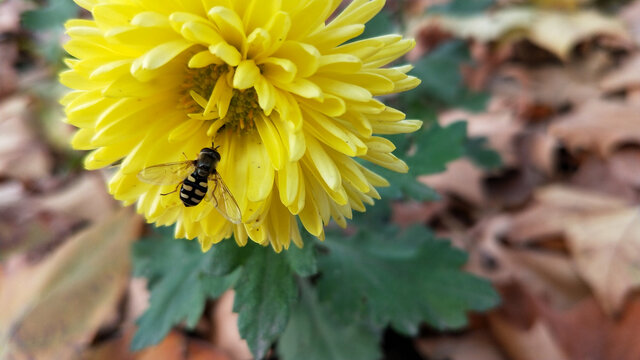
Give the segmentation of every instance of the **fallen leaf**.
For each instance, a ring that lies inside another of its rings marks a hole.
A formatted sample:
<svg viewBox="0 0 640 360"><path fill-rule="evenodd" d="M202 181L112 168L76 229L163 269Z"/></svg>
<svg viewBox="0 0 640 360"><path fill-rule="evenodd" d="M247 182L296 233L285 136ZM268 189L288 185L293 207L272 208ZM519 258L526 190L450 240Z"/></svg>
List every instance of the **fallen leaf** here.
<svg viewBox="0 0 640 360"><path fill-rule="evenodd" d="M478 225L471 230L469 235L473 240L473 244L467 248L469 259L466 269L480 276L487 277L495 284L508 284L513 282L526 284L528 291L537 296L546 299L555 306L568 307L588 295L590 290L579 275L572 260L565 254L546 250L538 247L514 245L505 241L513 222L512 216L507 215L498 215L481 221Z"/></svg>
<svg viewBox="0 0 640 360"><path fill-rule="evenodd" d="M574 46L581 41L597 36L607 35L615 38L628 39L629 36L622 22L615 18L603 14L593 10L580 10L573 12L564 12L541 11L537 14L526 37L533 42L557 55L560 59L567 60Z"/></svg>
<svg viewBox="0 0 640 360"><path fill-rule="evenodd" d="M150 294L148 290L146 278L134 277L136 278L131 278L129 283L127 301L124 322L134 323L148 309L149 305Z"/></svg>
<svg viewBox="0 0 640 360"><path fill-rule="evenodd" d="M568 60L572 50L580 42L598 36L608 36L629 41L630 37L622 22L617 19L592 10L580 10L568 12L555 11L528 7L507 7L488 13L482 13L478 15L462 17L446 16L428 16L418 25L417 29L434 24L441 26L444 30L462 38L471 38L483 42L526 38L537 45L551 52L563 60Z"/></svg>
<svg viewBox="0 0 640 360"><path fill-rule="evenodd" d="M604 359L634 360L640 358L640 344L637 340L638 333L640 333L640 298L637 296L630 300L624 311L621 315L614 323L613 329L608 332L606 350Z"/></svg>
<svg viewBox="0 0 640 360"><path fill-rule="evenodd" d="M0 3L0 33L17 33L21 29L20 22L20 17L21 13L29 9L33 8L33 6L27 2L19 0L7 0Z"/></svg>
<svg viewBox="0 0 640 360"><path fill-rule="evenodd" d="M199 340L191 339L188 344L186 360L232 360L232 358L210 344L206 342Z"/></svg>
<svg viewBox="0 0 640 360"><path fill-rule="evenodd" d="M636 54L631 57L621 66L616 68L601 80L600 85L603 91L612 92L623 90L640 86L640 54Z"/></svg>
<svg viewBox="0 0 640 360"><path fill-rule="evenodd" d="M172 331L157 345L145 349L137 353L134 358L137 360L181 360L185 359L185 354L187 346L187 340L184 335L176 331Z"/></svg>
<svg viewBox="0 0 640 360"><path fill-rule="evenodd" d="M631 186L637 189L640 188L640 148L625 148L617 151L609 157L609 168L614 176L622 182Z"/></svg>
<svg viewBox="0 0 640 360"><path fill-rule="evenodd" d="M628 28L630 33L636 44L640 44L640 2L636 1L630 1L627 5L623 7L619 13L619 17L623 20Z"/></svg>
<svg viewBox="0 0 640 360"><path fill-rule="evenodd" d="M34 207L40 211L46 211L64 214L71 218L85 220L93 222L102 219L105 215L114 211L118 205L106 191L104 180L100 174L96 173L85 173L64 188L53 193L34 198Z"/></svg>
<svg viewBox="0 0 640 360"><path fill-rule="evenodd" d="M27 123L29 113L30 99L26 96L15 96L0 103L0 175L24 180L45 178L50 174L53 164L50 155L36 137L34 133L29 127Z"/></svg>
<svg viewBox="0 0 640 360"><path fill-rule="evenodd" d="M217 300L214 310L211 315L211 320L213 324L213 331L211 341L217 348L230 355L234 359L251 359L252 355L246 341L242 339L239 333L237 322L239 315L233 312L234 291L227 291Z"/></svg>
<svg viewBox="0 0 640 360"><path fill-rule="evenodd" d="M640 105L628 104L618 101L595 99L587 102L570 114L559 119L550 126L549 133L566 143L573 152L592 151L605 158L612 154L616 148L624 144L633 144L640 145L640 123L637 118L640 111Z"/></svg>
<svg viewBox="0 0 640 360"><path fill-rule="evenodd" d="M566 224L566 231L568 244L579 271L592 288L597 298L607 313L611 314L620 312L627 294L640 285L640 213L637 207L629 207L600 214L590 214L581 216Z"/></svg>
<svg viewBox="0 0 640 360"><path fill-rule="evenodd" d="M506 235L510 242L518 244L530 244L550 238L562 236L568 222L583 214L602 214L628 207L628 202L622 199L603 194L560 185L551 185L538 189L534 194L533 203L525 209L514 216L511 226Z"/></svg>
<svg viewBox="0 0 640 360"><path fill-rule="evenodd" d="M530 162L535 168L543 172L547 176L552 176L556 172L558 158L557 157L557 153L560 145L556 138L550 136L545 132L536 132L531 134L526 140L528 147L526 154L528 158L526 161Z"/></svg>
<svg viewBox="0 0 640 360"><path fill-rule="evenodd" d="M467 159L459 159L448 164L445 172L433 175L423 176L419 176L419 181L430 187L435 189L442 194L450 193L460 197L475 205L481 205L486 201L482 183L483 172Z"/></svg>
<svg viewBox="0 0 640 360"><path fill-rule="evenodd" d="M501 292L504 303L502 308L487 316L492 334L501 347L512 360L538 360L542 359L565 360L570 360L556 341L550 327L539 319L535 300L525 291L514 285Z"/></svg>
<svg viewBox="0 0 640 360"><path fill-rule="evenodd" d="M545 107L554 115L561 112L569 106L577 106L591 99L600 97L601 91L598 83L601 74L608 66L608 59L597 55L592 55L583 60L564 65L549 65L533 68L517 65L506 65L498 69L490 85L491 93L496 97L501 98L508 102L502 107L506 107L506 111L515 112L520 117L528 120L531 116L531 108L536 107Z"/></svg>
<svg viewBox="0 0 640 360"><path fill-rule="evenodd" d="M17 90L18 86L18 74L14 65L18 58L18 42L12 39L2 39L2 34L0 31L0 99L1 99ZM0 14L2 13L1 4L0 6Z"/></svg>
<svg viewBox="0 0 640 360"><path fill-rule="evenodd" d="M130 264L129 251L130 242L138 236L141 222L139 217L131 215L131 210L125 208L115 215L75 235L40 264L13 272L5 272L1 280L0 295L0 347L8 357L36 359L68 358L78 354L93 336L101 324L112 313L127 282Z"/></svg>
<svg viewBox="0 0 640 360"><path fill-rule="evenodd" d="M133 335L133 327L125 325L116 336L93 346L85 350L82 354L81 358L84 360L111 360L115 359L122 360L133 360L134 356L129 349L130 342Z"/></svg>
<svg viewBox="0 0 640 360"><path fill-rule="evenodd" d="M520 125L510 112L506 111L499 111L477 114L459 110L452 110L442 113L439 117L439 122L444 126L463 120L467 120L467 132L469 137L486 137L489 141L489 147L500 154L503 164L508 165L514 164L517 160L515 154L514 142L516 135L524 129L521 123Z"/></svg>
<svg viewBox="0 0 640 360"><path fill-rule="evenodd" d="M611 317L604 313L596 300L591 296L578 304L568 309L552 309L540 302L539 313L542 319L551 329L557 342L572 359L581 359L604 360L614 359L619 360L634 360L640 358L640 346L637 340L637 335L640 330L640 300L637 296L628 303L620 317Z"/></svg>
<svg viewBox="0 0 640 360"><path fill-rule="evenodd" d="M406 201L401 202L392 202L392 217L391 222L400 226L401 227L406 227L415 224L424 224L434 216L437 212L441 211L443 206L440 206L445 202L428 202Z"/></svg>
<svg viewBox="0 0 640 360"><path fill-rule="evenodd" d="M588 157L582 161L576 172L570 176L570 183L573 185L583 189L610 195L616 197L626 199L633 201L637 199L639 195L634 187L618 177L612 168L613 162L597 157ZM609 156L612 158L613 154Z"/></svg>
<svg viewBox="0 0 640 360"><path fill-rule="evenodd" d="M416 347L420 354L429 359L470 360L468 359L481 360L506 360L502 353L490 335L483 331L475 331L468 334L454 337L450 336L422 339L417 340Z"/></svg>

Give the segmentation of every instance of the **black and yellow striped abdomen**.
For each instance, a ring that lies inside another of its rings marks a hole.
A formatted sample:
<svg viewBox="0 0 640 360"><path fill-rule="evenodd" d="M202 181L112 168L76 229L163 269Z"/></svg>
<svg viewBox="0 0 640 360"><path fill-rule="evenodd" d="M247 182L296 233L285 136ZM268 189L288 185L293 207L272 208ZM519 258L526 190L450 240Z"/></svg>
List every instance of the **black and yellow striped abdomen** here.
<svg viewBox="0 0 640 360"><path fill-rule="evenodd" d="M181 186L180 193L180 197L183 203L187 207L194 206L200 203L204 197L207 192L208 183L208 179L205 177L198 176L197 171L195 171L187 177L183 182Z"/></svg>

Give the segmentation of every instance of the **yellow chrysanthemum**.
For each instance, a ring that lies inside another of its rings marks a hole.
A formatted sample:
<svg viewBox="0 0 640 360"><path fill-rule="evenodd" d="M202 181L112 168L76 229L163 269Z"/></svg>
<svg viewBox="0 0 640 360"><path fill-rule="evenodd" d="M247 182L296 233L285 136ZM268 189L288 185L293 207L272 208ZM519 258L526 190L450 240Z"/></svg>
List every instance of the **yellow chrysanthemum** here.
<svg viewBox="0 0 640 360"><path fill-rule="evenodd" d="M93 15L93 20L72 19L65 24L70 39L64 47L73 58L66 61L70 69L60 74L61 82L74 90L62 99L68 122L79 128L71 143L77 149L93 150L84 163L91 170L122 160L119 170L109 182L110 193L126 204L135 204L148 221L161 225L176 224L176 237L198 238L204 250L233 234L237 243L244 246L249 238L260 244L271 244L276 251L288 248L290 241L302 246L296 215L308 232L322 239L324 227L332 218L343 227L353 210L362 211L379 196L375 188L389 183L354 160L355 156L398 172L407 172L407 165L392 154L394 144L373 134L411 133L421 126L420 120L405 120L404 113L384 105L373 97L411 89L420 81L406 74L412 66L381 68L409 51L415 42L394 34L346 43L363 32L364 24L383 8L384 0L355 0L329 22L325 22L339 6L340 0L75 0ZM233 224L218 214L211 201L203 201L196 207L183 207L177 194L162 196L176 187L151 185L141 182L136 175L150 165L194 159L200 150L214 142L222 157L217 169L241 207L242 224Z"/></svg>

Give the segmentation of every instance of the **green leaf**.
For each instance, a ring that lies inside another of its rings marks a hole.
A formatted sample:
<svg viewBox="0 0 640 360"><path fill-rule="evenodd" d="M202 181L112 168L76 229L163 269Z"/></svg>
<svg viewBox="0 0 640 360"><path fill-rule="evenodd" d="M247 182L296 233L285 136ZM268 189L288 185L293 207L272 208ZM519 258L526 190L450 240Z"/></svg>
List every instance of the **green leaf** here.
<svg viewBox="0 0 640 360"><path fill-rule="evenodd" d="M444 43L414 64L415 68L411 74L423 80L416 90L406 93L403 98L410 108L415 109L421 106L429 105L433 102L448 106L462 107L472 111L479 111L483 110L488 99L487 94L470 91L465 84L460 70L462 65L471 63L471 59L468 46L464 41L456 40Z"/></svg>
<svg viewBox="0 0 640 360"><path fill-rule="evenodd" d="M431 174L441 172L446 170L446 164L464 155L466 136L466 122L457 122L444 127L434 123L431 127L416 134L415 143L416 148L413 154L405 158L413 174Z"/></svg>
<svg viewBox="0 0 640 360"><path fill-rule="evenodd" d="M363 315L379 326L390 324L399 331L409 334L415 334L420 323L424 321L439 329L453 329L463 327L467 323L466 312L470 310L485 311L498 303L498 297L488 281L464 272L459 268L466 262L466 253L450 246L449 242L437 239L424 227L414 227L393 236L371 231L361 231L354 237L347 239L328 236L323 245L327 248L326 255L319 258L319 265L322 276L319 280L318 287L321 300L327 301L336 317L357 322Z"/></svg>
<svg viewBox="0 0 640 360"><path fill-rule="evenodd" d="M391 219L391 203L388 196L382 195L382 200L376 201L374 205L368 208L367 211L362 213L358 212L354 212L352 222L360 227L383 230L388 227ZM386 190L390 187L379 189L382 190ZM329 231L330 227L326 230ZM400 197L400 195L395 197ZM342 229L337 231L342 231Z"/></svg>
<svg viewBox="0 0 640 360"><path fill-rule="evenodd" d="M445 4L437 5L429 7L427 13L430 14L443 14L457 16L467 16L479 13L494 5L495 0L454 0Z"/></svg>
<svg viewBox="0 0 640 360"><path fill-rule="evenodd" d="M134 245L134 275L148 277L151 293L150 306L144 314L137 320L138 329L132 341L131 348L137 350L160 342L175 324L185 321L188 328L195 326L204 309L205 301L210 297L218 297L235 283L241 272L237 270L225 276L214 277L209 274L209 270L215 260L212 253L202 253L199 245L196 241L178 240L166 235L141 241Z"/></svg>
<svg viewBox="0 0 640 360"><path fill-rule="evenodd" d="M282 254L277 254L270 248L264 248L258 245L246 245L253 248L251 255L247 260L241 276L236 285L235 292L234 311L239 314L238 325L241 336L246 340L256 360L262 358L275 340L285 329L293 303L297 300L297 287L295 283L293 271L286 256Z"/></svg>
<svg viewBox="0 0 640 360"><path fill-rule="evenodd" d="M35 10L27 11L22 14L22 24L24 28L31 30L41 30L59 27L61 29L64 22L73 17L77 16L79 8L72 0L49 0L48 4L41 8Z"/></svg>
<svg viewBox="0 0 640 360"><path fill-rule="evenodd" d="M465 145L465 150L466 156L472 160L478 166L488 170L496 169L503 165L499 153L488 147L487 138L483 137L474 137L472 138L468 138Z"/></svg>
<svg viewBox="0 0 640 360"><path fill-rule="evenodd" d="M369 21L365 24L365 28L362 34L355 38L351 40L351 42L383 35L395 32L394 29L394 22L392 16L390 12L383 9L377 14Z"/></svg>
<svg viewBox="0 0 640 360"><path fill-rule="evenodd" d="M378 345L378 333L359 323L336 322L331 315L333 310L325 305L318 302L315 292L311 286L301 281L302 299L292 312L290 321L278 343L278 354L284 360L327 360L377 359L381 357Z"/></svg>
<svg viewBox="0 0 640 360"><path fill-rule="evenodd" d="M214 245L208 252L213 259L211 265L208 269L209 274L216 276L229 274L247 261L253 251L253 247L249 246L240 247L236 242L231 239L228 239Z"/></svg>
<svg viewBox="0 0 640 360"><path fill-rule="evenodd" d="M438 173L446 170L446 164L457 159L465 154L466 132L466 122L457 122L444 127L435 122L430 126L408 136L399 136L389 137L397 146L396 155L407 162L409 169L409 173L405 174L398 173L366 163L367 167L374 168L375 172L386 178L391 183L389 187L378 189L383 198L400 198L407 196L419 201L434 201L440 198L436 191L416 180L419 175Z"/></svg>
<svg viewBox="0 0 640 360"><path fill-rule="evenodd" d="M377 189L383 199L397 199L405 197L408 197L418 201L435 201L440 199L439 194L433 189L422 183L417 180L418 175L414 169L410 168L409 173L398 173L382 168L376 168L375 172L386 178L392 186Z"/></svg>
<svg viewBox="0 0 640 360"><path fill-rule="evenodd" d="M311 276L317 273L317 264L315 252L315 239L304 231L304 247L301 249L294 245L291 245L288 250L284 253L291 267L296 274L300 276Z"/></svg>

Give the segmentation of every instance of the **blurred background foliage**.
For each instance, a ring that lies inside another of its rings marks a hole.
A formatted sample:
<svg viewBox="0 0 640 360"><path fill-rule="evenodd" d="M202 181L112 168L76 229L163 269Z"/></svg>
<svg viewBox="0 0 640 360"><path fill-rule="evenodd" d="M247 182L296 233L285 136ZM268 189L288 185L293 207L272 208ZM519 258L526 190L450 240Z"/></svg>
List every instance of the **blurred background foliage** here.
<svg viewBox="0 0 640 360"><path fill-rule="evenodd" d="M345 230L331 224L323 242L305 236L305 247L278 254L254 244L239 249L231 238L203 254L196 242L174 240L172 229L150 227L110 198L103 183L109 172L87 172L82 169L82 152L68 149L73 129L64 123L58 100L65 90L57 81L57 73L64 69L64 23L68 18L88 16L70 0L40 1L0 0L0 185L0 358L169 359L440 359L584 359L637 359L640 349L629 340L637 329L640 303L632 293L640 283L636 266L640 258L640 232L636 208L640 183L640 123L638 119L640 1L537 0L389 0L384 10L368 23L363 38L394 32L416 37L418 45L406 60L423 83L415 90L383 100L426 124L414 134L389 136L398 149L394 152L411 166L407 175L371 166L392 184L380 190L383 199L356 215Z"/></svg>

